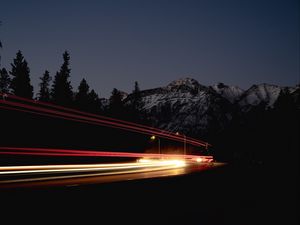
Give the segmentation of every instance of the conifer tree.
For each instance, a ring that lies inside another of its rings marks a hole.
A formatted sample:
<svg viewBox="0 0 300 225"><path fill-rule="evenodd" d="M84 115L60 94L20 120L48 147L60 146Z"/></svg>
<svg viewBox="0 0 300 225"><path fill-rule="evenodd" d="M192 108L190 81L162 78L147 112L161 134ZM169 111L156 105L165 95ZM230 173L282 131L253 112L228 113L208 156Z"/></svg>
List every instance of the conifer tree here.
<svg viewBox="0 0 300 225"><path fill-rule="evenodd" d="M132 106L133 110L138 111L139 111L142 106L142 100L139 86L137 81L135 81L134 88L134 90L132 92Z"/></svg>
<svg viewBox="0 0 300 225"><path fill-rule="evenodd" d="M9 93L9 91L10 81L11 81L8 73L6 69L4 68L3 67L0 71L0 93Z"/></svg>
<svg viewBox="0 0 300 225"><path fill-rule="evenodd" d="M66 50L63 55L63 59L64 61L61 67L59 72L56 73L52 87L51 93L52 101L57 104L68 106L72 106L73 102L73 96L72 87L70 81L69 82L71 68L70 70L69 66L69 62L70 58L69 54Z"/></svg>
<svg viewBox="0 0 300 225"><path fill-rule="evenodd" d="M30 83L30 70L28 66L27 62L24 58L20 50L16 53L16 57L11 65L12 67L10 73L13 77L10 84L10 88L12 89L12 93L18 96L24 97L27 98L32 98L33 96L33 87Z"/></svg>
<svg viewBox="0 0 300 225"><path fill-rule="evenodd" d="M0 39L0 48L2 48L2 43ZM0 20L0 27L2 23Z"/></svg>
<svg viewBox="0 0 300 225"><path fill-rule="evenodd" d="M101 105L102 107L101 102L97 93L92 89L90 93L88 94L89 110L94 113L101 113L101 108L102 110Z"/></svg>
<svg viewBox="0 0 300 225"><path fill-rule="evenodd" d="M112 94L110 98L109 99L109 111L111 115L111 116L120 118L123 117L124 117L124 107L122 99L122 95L120 91L115 88L114 88L112 92Z"/></svg>
<svg viewBox="0 0 300 225"><path fill-rule="evenodd" d="M87 110L89 106L89 86L86 81L85 79L82 79L78 88L78 91L76 95L75 96L75 101L76 107L81 108L79 109Z"/></svg>
<svg viewBox="0 0 300 225"><path fill-rule="evenodd" d="M101 102L99 98L97 93L92 89L93 90L89 91L89 86L86 81L85 79L82 79L78 88L78 91L76 95L75 96L75 101L76 107L82 110L94 113L100 113L101 111Z"/></svg>
<svg viewBox="0 0 300 225"><path fill-rule="evenodd" d="M39 94L38 95L38 99L41 101L49 102L50 100L50 89L49 87L51 79L49 72L49 71L46 70L42 77L40 77L41 83L39 84L40 88Z"/></svg>
<svg viewBox="0 0 300 225"><path fill-rule="evenodd" d="M137 81L135 81L134 88L130 96L130 100L129 103L126 108L127 108L128 113L126 119L139 123L143 122L144 124L145 114L144 116L142 110L143 104L141 94L141 92Z"/></svg>

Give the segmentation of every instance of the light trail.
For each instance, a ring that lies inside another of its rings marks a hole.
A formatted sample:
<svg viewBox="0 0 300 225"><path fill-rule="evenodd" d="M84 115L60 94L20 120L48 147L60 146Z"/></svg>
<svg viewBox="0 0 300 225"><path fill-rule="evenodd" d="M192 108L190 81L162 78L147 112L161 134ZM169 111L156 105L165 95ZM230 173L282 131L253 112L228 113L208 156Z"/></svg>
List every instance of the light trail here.
<svg viewBox="0 0 300 225"><path fill-rule="evenodd" d="M150 158L167 159L171 158L184 159L190 159L198 161L208 162L213 161L213 157L211 156L188 155L174 154L164 154L142 153L120 152L98 151L84 150L64 149L42 148L29 148L7 147L0 147L0 154L21 155L25 155L48 156L66 156L89 157L117 157L140 158Z"/></svg>
<svg viewBox="0 0 300 225"><path fill-rule="evenodd" d="M62 179L66 179L83 177L116 175L125 174L139 173L152 172L162 170L176 169L185 167L186 165L185 161L176 159L170 160L147 160L146 162L138 161L134 163L122 163L100 164L61 165L51 165L29 166L12 166L0 167L0 178L4 175L6 179L0 181L0 189L2 184L7 184L38 181L42 181ZM8 175L18 176L18 178L8 179L7 178ZM28 177L32 175L36 175L33 177ZM36 177L38 175L41 177Z"/></svg>
<svg viewBox="0 0 300 225"><path fill-rule="evenodd" d="M17 174L26 174L31 173L29 174L37 173L41 174L42 173L66 172L88 172L103 171L103 172L123 169L124 170L147 168L158 167L161 169L169 168L169 166L174 167L181 167L185 165L185 162L181 160L148 160L147 162L143 162L137 161L137 163L122 163L100 164L96 164L64 165L51 165L29 166L12 166L0 167L0 175Z"/></svg>
<svg viewBox="0 0 300 225"><path fill-rule="evenodd" d="M143 125L111 118L84 112L78 110L66 108L61 106L57 106L49 103L45 103L37 101L27 99L16 96L11 95L7 95L6 100L0 100L0 104L7 106L0 106L2 108L10 110L14 110L41 115L70 120L78 122L87 123L95 125L99 125L131 131L149 135L154 135L177 141L183 142L182 135L178 135L171 133L163 133L167 131ZM196 146L210 146L208 143L198 140L192 138L186 137L185 142ZM30 105L16 102L8 101L8 98L16 99L33 104L38 105L34 106ZM63 110L65 112L39 107L39 105L47 106L51 108ZM14 108L18 106L20 108Z"/></svg>
<svg viewBox="0 0 300 225"><path fill-rule="evenodd" d="M135 162L125 163L89 164L57 165L19 166L12 166L0 167L0 189L6 189L11 190L15 188L39 188L63 186L74 186L90 184L97 184L133 180L175 176L204 171L205 170L212 169L225 165L221 163L197 163L192 160L185 160L171 159L165 160L139 159Z"/></svg>

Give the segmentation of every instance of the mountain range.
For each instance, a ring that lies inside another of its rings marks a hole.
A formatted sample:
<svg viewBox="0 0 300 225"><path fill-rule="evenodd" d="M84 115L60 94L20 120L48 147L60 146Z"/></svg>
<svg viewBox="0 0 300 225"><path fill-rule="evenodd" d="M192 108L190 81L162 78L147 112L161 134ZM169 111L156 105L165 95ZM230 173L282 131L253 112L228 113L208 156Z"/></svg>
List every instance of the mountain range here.
<svg viewBox="0 0 300 225"><path fill-rule="evenodd" d="M190 78L182 78L172 82L165 86L141 91L142 108L141 109L147 116L153 126L173 132L178 132L197 137L198 136L204 137L211 132L215 133L224 130L231 122L236 115L245 115L252 110L259 107L265 110L272 109L281 94L286 93L292 96L298 102L300 89L299 85L294 87L283 87L265 83L251 86L248 90L244 90L236 86L232 86L220 83L210 86L201 85L197 80ZM124 102L130 102L131 94L125 96Z"/></svg>

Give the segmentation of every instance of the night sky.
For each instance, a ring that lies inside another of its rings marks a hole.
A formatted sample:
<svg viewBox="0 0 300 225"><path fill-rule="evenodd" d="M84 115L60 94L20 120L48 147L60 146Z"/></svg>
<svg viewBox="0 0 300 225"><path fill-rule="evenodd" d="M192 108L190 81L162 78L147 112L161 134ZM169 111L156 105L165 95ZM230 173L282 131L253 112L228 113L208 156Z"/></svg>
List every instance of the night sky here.
<svg viewBox="0 0 300 225"><path fill-rule="evenodd" d="M101 97L108 97L114 87L130 93L136 80L140 83L141 90L166 85L173 80L183 77L193 77L206 86L219 82L248 88L253 84L266 83L295 86L299 81L299 0L251 0L247 1L239 0L199 0L193 1L189 0L125 1L110 0L104 1L29 1L21 1L1 0L0 26L0 39L3 45L1 66L11 69L10 64L19 48L23 53L31 70L31 78L36 92L39 78L47 68L53 77L62 64L62 53L67 49L71 54L71 78L72 84L75 90L80 80L86 78L91 87L95 89Z"/></svg>

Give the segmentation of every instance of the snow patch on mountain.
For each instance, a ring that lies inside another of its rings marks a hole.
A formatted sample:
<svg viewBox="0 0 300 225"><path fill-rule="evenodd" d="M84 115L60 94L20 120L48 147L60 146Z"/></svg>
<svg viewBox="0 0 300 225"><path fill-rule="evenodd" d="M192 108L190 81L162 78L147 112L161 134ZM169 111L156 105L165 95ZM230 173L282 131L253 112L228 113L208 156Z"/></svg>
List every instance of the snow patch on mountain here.
<svg viewBox="0 0 300 225"><path fill-rule="evenodd" d="M152 89L144 90L140 92L141 100L143 105L142 110L151 122L152 126L174 132L178 132L194 136L203 136L211 131L218 132L226 128L234 117L241 112L247 113L249 110L262 104L266 108L273 107L282 90L287 90L291 93L295 93L295 99L299 99L299 86L294 88L290 87L287 89L274 85L264 84L254 85L246 91L236 86L231 86L219 83L209 87L202 85L194 79L190 78L181 78L170 83L166 86ZM125 100L129 102L132 96L130 93Z"/></svg>
<svg viewBox="0 0 300 225"><path fill-rule="evenodd" d="M300 85L298 85L294 87L287 87L288 90L290 94L292 94L300 89Z"/></svg>
<svg viewBox="0 0 300 225"><path fill-rule="evenodd" d="M192 78L188 78L189 77L185 78L181 78L177 80L173 81L165 87L168 89L171 89L175 87L179 87L184 86L192 89L197 88L201 87L200 86L199 82L196 80Z"/></svg>
<svg viewBox="0 0 300 225"><path fill-rule="evenodd" d="M244 92L244 90L236 86L228 86L222 83L218 83L210 87L212 88L212 89L223 97L230 101L232 103L239 99Z"/></svg>
<svg viewBox="0 0 300 225"><path fill-rule="evenodd" d="M264 84L254 85L246 91L244 93L241 97L239 101L239 106L248 108L252 106L256 106L262 103L266 105L266 107L271 107L271 109L278 98L280 93L283 88L276 85L272 85L263 83Z"/></svg>
<svg viewBox="0 0 300 225"><path fill-rule="evenodd" d="M150 116L151 121L153 121L153 126L172 131L196 133L197 132L205 131L209 125L215 124L221 129L222 126L230 120L230 103L223 98L211 89L200 84L195 80L191 78L183 78L172 82L165 87L141 91L142 101L144 104L143 110Z"/></svg>

